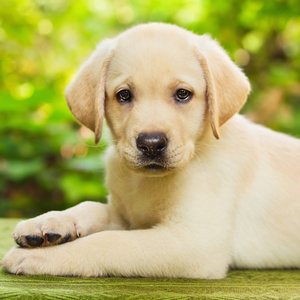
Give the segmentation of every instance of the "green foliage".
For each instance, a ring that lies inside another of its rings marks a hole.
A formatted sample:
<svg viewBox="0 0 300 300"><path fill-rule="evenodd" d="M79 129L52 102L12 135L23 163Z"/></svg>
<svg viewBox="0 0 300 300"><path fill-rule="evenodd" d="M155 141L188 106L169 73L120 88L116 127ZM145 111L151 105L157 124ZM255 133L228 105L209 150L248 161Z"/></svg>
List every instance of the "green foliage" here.
<svg viewBox="0 0 300 300"><path fill-rule="evenodd" d="M300 71L300 8L298 0L275 1L235 0L224 1L192 0L148 0L144 1L132 0L47 0L8 0L2 2L0 8L0 207L0 216L32 216L51 209L63 209L86 199L105 201L106 191L103 183L104 170L102 157L107 141L104 137L99 147L94 147L92 133L77 124L66 106L64 98L64 89L77 69L93 49L98 41L105 37L110 37L135 24L153 21L174 23L200 34L209 33L220 42L234 60L242 67L252 83L253 91L243 112L258 121L278 130L300 136Z"/></svg>

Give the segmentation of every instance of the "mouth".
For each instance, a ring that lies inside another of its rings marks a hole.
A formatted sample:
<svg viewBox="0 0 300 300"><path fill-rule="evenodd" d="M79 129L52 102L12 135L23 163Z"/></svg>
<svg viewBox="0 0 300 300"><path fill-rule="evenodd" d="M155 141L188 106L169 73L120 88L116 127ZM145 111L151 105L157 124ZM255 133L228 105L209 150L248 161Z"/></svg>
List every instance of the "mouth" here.
<svg viewBox="0 0 300 300"><path fill-rule="evenodd" d="M125 164L132 170L138 173L144 174L146 176L164 176L177 169L177 165L165 155L163 155L153 158L148 157L144 155L140 155L140 152L134 155L129 152L125 152L123 156Z"/></svg>
<svg viewBox="0 0 300 300"><path fill-rule="evenodd" d="M150 164L149 164L143 167L144 169L149 170L166 170L166 169L163 165L152 163Z"/></svg>
<svg viewBox="0 0 300 300"><path fill-rule="evenodd" d="M169 174L177 169L175 166L155 162L151 162L145 163L146 162L134 165L132 164L127 166L134 171L142 174L146 176L154 177L159 176L159 177L168 175Z"/></svg>

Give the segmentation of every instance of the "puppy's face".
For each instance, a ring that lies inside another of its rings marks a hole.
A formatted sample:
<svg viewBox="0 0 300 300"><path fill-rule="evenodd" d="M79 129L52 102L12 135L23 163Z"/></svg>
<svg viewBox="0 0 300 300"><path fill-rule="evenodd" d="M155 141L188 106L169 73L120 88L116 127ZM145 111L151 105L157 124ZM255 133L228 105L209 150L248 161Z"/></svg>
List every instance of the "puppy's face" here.
<svg viewBox="0 0 300 300"><path fill-rule="evenodd" d="M66 89L66 96L69 107L78 121L95 132L95 142L100 142L103 117L105 115L121 159L132 169L147 175L164 175L171 171L183 168L193 156L196 148L201 147L201 143L197 144L207 127L218 140L220 127L236 113L240 110L247 98L250 88L247 78L231 60L218 43L206 35L199 36L173 25L157 23L139 25L126 31L114 39L103 40L80 69L77 75Z"/></svg>
<svg viewBox="0 0 300 300"><path fill-rule="evenodd" d="M192 48L184 36L169 36L167 41L155 36L150 37L142 35L138 36L136 34L126 36L120 40L110 63L106 80L106 101L105 108L107 121L110 128L120 156L131 169L150 175L162 175L174 170L183 168L189 161L194 154L195 144L204 129L204 123L206 107L205 100L205 93L206 85L203 72L199 62L196 58Z"/></svg>

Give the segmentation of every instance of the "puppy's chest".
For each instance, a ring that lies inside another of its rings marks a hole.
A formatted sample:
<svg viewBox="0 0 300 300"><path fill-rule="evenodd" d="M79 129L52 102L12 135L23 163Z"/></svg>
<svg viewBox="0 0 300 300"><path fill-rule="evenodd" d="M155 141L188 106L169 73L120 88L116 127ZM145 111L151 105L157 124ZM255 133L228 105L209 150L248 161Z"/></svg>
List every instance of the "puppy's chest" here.
<svg viewBox="0 0 300 300"><path fill-rule="evenodd" d="M167 197L167 193L165 189L161 187L159 188L150 184L139 184L123 186L122 188L120 185L118 190L114 189L115 192L111 195L115 205L123 218L128 225L129 229L143 229L150 228L162 222L168 213Z"/></svg>
<svg viewBox="0 0 300 300"><path fill-rule="evenodd" d="M162 217L163 213L159 209L155 208L155 201L150 201L153 199L141 199L141 198L134 201L127 201L130 199L125 199L126 203L123 203L126 207L123 214L124 219L128 222L130 229L141 229L150 228L155 225L161 222Z"/></svg>

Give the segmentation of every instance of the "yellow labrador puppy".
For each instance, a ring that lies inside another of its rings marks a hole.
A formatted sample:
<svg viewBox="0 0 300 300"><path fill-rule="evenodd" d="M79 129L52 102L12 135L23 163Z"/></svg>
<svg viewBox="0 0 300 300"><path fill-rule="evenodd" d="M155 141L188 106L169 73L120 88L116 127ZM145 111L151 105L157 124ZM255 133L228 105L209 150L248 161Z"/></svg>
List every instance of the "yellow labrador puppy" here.
<svg viewBox="0 0 300 300"><path fill-rule="evenodd" d="M78 121L95 132L96 142L100 140L104 115L112 135L112 143L107 152L107 182L110 192L107 205L91 202L85 202L65 211L48 213L18 224L14 233L15 240L22 247L14 248L3 258L2 267L10 273L92 276L135 276L201 278L211 279L224 278L229 267L262 268L300 267L300 141L254 124L237 114L244 103L250 90L250 85L246 77L218 44L207 35L199 36L173 25L155 23L136 26L115 38L102 41L65 91L69 107Z"/></svg>

